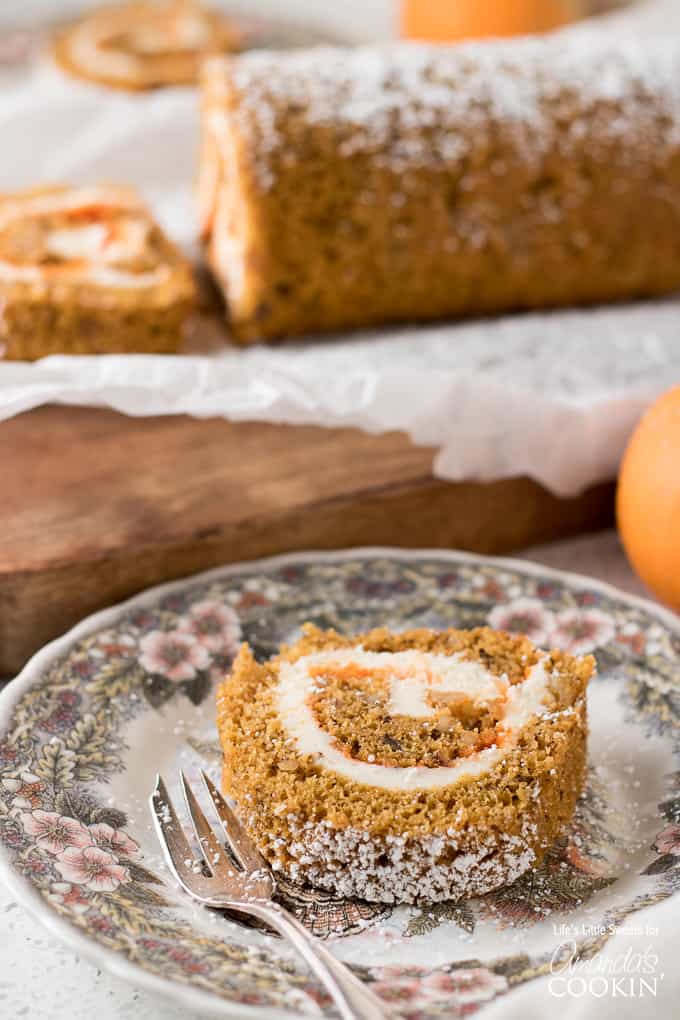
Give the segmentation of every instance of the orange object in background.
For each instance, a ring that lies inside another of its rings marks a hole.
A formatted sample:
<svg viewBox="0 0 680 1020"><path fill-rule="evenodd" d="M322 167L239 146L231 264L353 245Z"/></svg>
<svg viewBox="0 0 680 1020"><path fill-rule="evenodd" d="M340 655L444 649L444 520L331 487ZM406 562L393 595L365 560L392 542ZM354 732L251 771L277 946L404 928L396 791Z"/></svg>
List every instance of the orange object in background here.
<svg viewBox="0 0 680 1020"><path fill-rule="evenodd" d="M620 535L631 563L643 581L659 599L680 613L680 386L664 394L647 412L635 430L622 461L617 496L617 515Z"/></svg>
<svg viewBox="0 0 680 1020"><path fill-rule="evenodd" d="M479 38L489 36L508 36L550 30L573 21L583 13L584 0L402 0L401 33L406 38L440 41L456 41L468 38Z"/></svg>

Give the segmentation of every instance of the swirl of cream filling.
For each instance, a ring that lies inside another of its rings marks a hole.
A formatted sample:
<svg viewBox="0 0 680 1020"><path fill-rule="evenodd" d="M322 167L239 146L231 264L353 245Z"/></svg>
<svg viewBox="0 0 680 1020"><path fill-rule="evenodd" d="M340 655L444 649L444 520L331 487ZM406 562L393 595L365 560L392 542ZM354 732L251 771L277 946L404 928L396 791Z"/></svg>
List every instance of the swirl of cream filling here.
<svg viewBox="0 0 680 1020"><path fill-rule="evenodd" d="M58 274L62 279L82 280L109 287L143 288L155 285L166 279L171 269L163 264L137 271L126 267L125 263L143 257L147 251L150 223L140 218L141 206L122 200L103 189L94 188L41 195L7 204L0 212L0 240L3 229L18 221L17 229L21 231L25 222L29 230L32 220L39 230L41 221L56 214L64 217L62 224L43 230L42 245L44 255L55 262L16 262L4 257L0 246L0 278L12 281L36 282ZM90 207L100 213L88 222L78 222L77 213ZM72 223L68 216L75 216ZM108 209L112 215L107 218Z"/></svg>
<svg viewBox="0 0 680 1020"><path fill-rule="evenodd" d="M414 650L393 653L368 652L359 646L315 653L297 660L280 664L276 692L277 709L284 729L301 756L310 755L321 766L359 784L400 791L440 788L489 771L516 743L520 732L532 717L549 713L544 703L549 681L541 659L530 670L525 680L514 685L505 677L495 676L479 662L464 659L459 655L446 656ZM355 666L360 671L375 671L389 680L391 714L425 718L435 712L427 699L428 692L459 693L481 704L502 696L505 702L502 716L503 746L492 746L471 754L452 766L388 766L355 759L342 750L332 736L320 727L309 703L310 696L318 689L319 669L326 668L331 676L334 670Z"/></svg>

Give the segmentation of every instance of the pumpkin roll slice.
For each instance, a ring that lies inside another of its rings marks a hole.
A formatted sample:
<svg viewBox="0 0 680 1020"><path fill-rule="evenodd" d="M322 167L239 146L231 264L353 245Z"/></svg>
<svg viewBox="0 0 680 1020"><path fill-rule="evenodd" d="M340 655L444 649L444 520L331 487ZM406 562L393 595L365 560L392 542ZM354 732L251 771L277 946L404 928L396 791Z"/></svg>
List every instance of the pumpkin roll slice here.
<svg viewBox="0 0 680 1020"><path fill-rule="evenodd" d="M572 817L583 784L586 759L586 689L595 660L537 650L528 639L486 629L444 631L414 630L394 635L384 628L349 638L306 625L300 640L263 665L245 644L218 693L218 723L224 754L223 790L234 800L243 823L274 869L287 879L349 897L380 902L433 902L482 894L511 882L529 868L537 866Z"/></svg>
<svg viewBox="0 0 680 1020"><path fill-rule="evenodd" d="M549 36L442 47L408 44L354 49L322 48L290 53L257 52L206 61L203 82L201 200L204 237L211 266L225 296L235 337L243 342L323 331L620 300L667 293L680 288L680 43L673 39L610 41L604 33L568 31Z"/></svg>
<svg viewBox="0 0 680 1020"><path fill-rule="evenodd" d="M201 60L209 53L232 52L240 47L241 33L231 19L192 0L143 0L139 2L90 11L54 37L53 54L60 67L70 74L82 79L116 88L135 91L167 86L192 84L197 81Z"/></svg>
<svg viewBox="0 0 680 1020"><path fill-rule="evenodd" d="M54 353L79 354L129 352L176 352L182 340L184 327L194 305L196 288L190 263L166 237L134 191L124 187L96 186L76 188L48 188L0 197L0 356L10 360L33 360Z"/></svg>

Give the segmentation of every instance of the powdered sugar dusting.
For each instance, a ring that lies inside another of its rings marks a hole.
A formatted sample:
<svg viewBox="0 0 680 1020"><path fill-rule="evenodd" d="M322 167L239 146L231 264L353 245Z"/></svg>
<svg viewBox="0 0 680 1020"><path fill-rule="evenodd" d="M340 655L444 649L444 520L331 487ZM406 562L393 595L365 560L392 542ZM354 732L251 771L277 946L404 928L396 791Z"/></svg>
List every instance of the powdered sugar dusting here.
<svg viewBox="0 0 680 1020"><path fill-rule="evenodd" d="M352 828L335 829L329 822L301 826L291 825L293 838L288 845L288 851L293 860L289 867L289 877L344 896L385 903L410 902L434 902L480 895L516 879L534 863L536 855L530 844L536 827L526 819L520 835L501 834L495 838L480 839L473 849L462 847L459 838L452 832L427 836L389 835L379 839L367 832ZM276 847L272 846L270 852L275 861L274 870L283 868L276 856Z"/></svg>
<svg viewBox="0 0 680 1020"><path fill-rule="evenodd" d="M257 140L257 163L263 181L270 183L275 155L287 149L287 135L281 125L299 117L305 124L334 132L342 157L367 150L398 171L430 163L464 163L472 151L491 142L496 131L502 130L528 164L537 163L558 144L560 149L582 146L585 139L625 136L633 148L658 136L660 123L668 146L680 143L680 46L671 40L608 39L603 33L562 33L547 38L532 37L444 47L407 44L346 49L323 47L291 53L253 52L228 62L218 58L208 62L208 88L227 80L239 98L233 115L239 130Z"/></svg>

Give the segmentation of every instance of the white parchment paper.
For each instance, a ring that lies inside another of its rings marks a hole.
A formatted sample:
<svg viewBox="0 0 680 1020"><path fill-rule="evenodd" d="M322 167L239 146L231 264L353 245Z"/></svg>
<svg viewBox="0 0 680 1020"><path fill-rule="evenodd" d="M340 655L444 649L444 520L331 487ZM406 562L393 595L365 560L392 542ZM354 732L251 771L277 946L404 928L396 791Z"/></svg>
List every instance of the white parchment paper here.
<svg viewBox="0 0 680 1020"><path fill-rule="evenodd" d="M531 315L304 341L283 347L237 350L229 347L201 356L138 356L52 357L33 364L0 362L0 420L47 402L108 406L132 415L184 413L201 417L218 415L230 419L356 426L375 433L400 428L417 442L438 447L434 470L443 477L489 479L528 473L559 494L572 494L597 481L613 476L631 428L654 396L680 380L680 299L602 309ZM0 190L51 182L122 181L138 186L169 232L196 254L192 187L196 166L198 101L194 90L177 89L132 96L69 81L44 60L30 70L0 74Z"/></svg>

